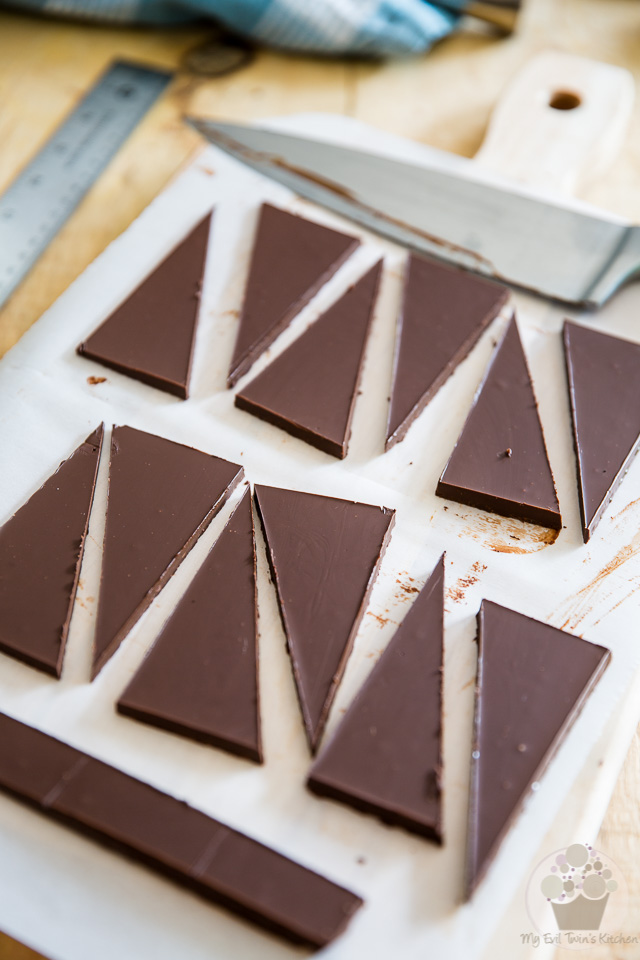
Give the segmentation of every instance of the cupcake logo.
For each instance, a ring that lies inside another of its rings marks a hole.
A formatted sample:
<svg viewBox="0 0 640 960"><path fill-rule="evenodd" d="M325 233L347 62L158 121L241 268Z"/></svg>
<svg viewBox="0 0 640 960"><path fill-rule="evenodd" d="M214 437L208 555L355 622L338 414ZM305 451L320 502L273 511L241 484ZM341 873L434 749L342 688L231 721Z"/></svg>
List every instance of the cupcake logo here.
<svg viewBox="0 0 640 960"><path fill-rule="evenodd" d="M586 843L573 843L546 857L535 869L530 878L526 895L527 909L536 931L526 938L536 946L536 941L577 949L590 947L597 943L626 943L626 937L621 933L626 919L628 902L627 886L623 875L615 863L603 852ZM638 942L638 937L634 937L632 942Z"/></svg>
<svg viewBox="0 0 640 960"><path fill-rule="evenodd" d="M557 855L550 871L540 882L540 892L551 905L559 930L600 930L609 897L618 890L618 883L607 860L588 845L574 843Z"/></svg>

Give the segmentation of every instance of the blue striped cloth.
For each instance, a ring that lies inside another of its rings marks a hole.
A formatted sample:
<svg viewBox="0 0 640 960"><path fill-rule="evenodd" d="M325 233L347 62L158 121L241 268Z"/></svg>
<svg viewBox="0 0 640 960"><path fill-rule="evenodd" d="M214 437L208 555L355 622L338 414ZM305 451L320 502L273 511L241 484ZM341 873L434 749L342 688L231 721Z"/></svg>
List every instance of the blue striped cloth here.
<svg viewBox="0 0 640 960"><path fill-rule="evenodd" d="M27 9L50 15L109 22L169 25L205 18L213 18L234 32L269 46L312 53L388 56L422 52L452 31L458 16L424 0L9 0L8 4L14 9Z"/></svg>

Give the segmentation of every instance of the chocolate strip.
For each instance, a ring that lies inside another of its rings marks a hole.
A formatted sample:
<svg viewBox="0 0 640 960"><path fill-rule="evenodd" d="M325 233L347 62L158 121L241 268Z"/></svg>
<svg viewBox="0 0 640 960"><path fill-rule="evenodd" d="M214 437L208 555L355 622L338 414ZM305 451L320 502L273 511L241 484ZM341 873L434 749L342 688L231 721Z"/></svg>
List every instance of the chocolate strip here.
<svg viewBox="0 0 640 960"><path fill-rule="evenodd" d="M246 373L255 361L346 260L359 244L358 239L296 216L269 204L263 204L260 214L237 336L226 384L231 387Z"/></svg>
<svg viewBox="0 0 640 960"><path fill-rule="evenodd" d="M254 533L250 490L247 491L174 612L118 702L117 711L139 720L229 751L262 763L257 672L257 624Z"/></svg>
<svg viewBox="0 0 640 960"><path fill-rule="evenodd" d="M467 870L467 893L472 893L484 875L504 836L515 819L522 804L535 786L610 661L610 651L491 602L484 600L478 615L478 664L470 794Z"/></svg>
<svg viewBox="0 0 640 960"><path fill-rule="evenodd" d="M467 272L412 255L407 264L402 308L398 319L393 381L387 428L386 451L404 438L410 426L459 364L465 359L485 329L498 314L508 299L508 290Z"/></svg>
<svg viewBox="0 0 640 960"><path fill-rule="evenodd" d="M235 396L235 405L279 427L325 452L340 458L346 457L357 390L364 359L365 349L379 284L382 263L381 260L261 374Z"/></svg>
<svg viewBox="0 0 640 960"><path fill-rule="evenodd" d="M112 434L109 485L100 592L97 616L92 674L93 679L118 648L123 639L178 567L243 476L241 467L205 453L129 427L114 427Z"/></svg>
<svg viewBox="0 0 640 960"><path fill-rule="evenodd" d="M292 941L321 948L340 934L362 902L361 898L303 866L176 799L26 725L0 714L0 789L99 842L125 854L216 903Z"/></svg>
<svg viewBox="0 0 640 960"><path fill-rule="evenodd" d="M640 446L640 345L566 321L564 325L564 347L570 394L574 440L578 469L578 489L584 543L588 541L629 467Z"/></svg>
<svg viewBox="0 0 640 960"><path fill-rule="evenodd" d="M442 558L350 707L333 736L311 768L307 785L316 794L338 800L438 842L442 843L441 758L444 559Z"/></svg>
<svg viewBox="0 0 640 960"><path fill-rule="evenodd" d="M439 481L436 492L438 496L502 515L560 530L562 523L556 493L528 368L514 317L511 321L486 373L461 434Z"/></svg>
<svg viewBox="0 0 640 960"><path fill-rule="evenodd" d="M77 347L78 353L105 366L181 398L187 398L200 295L212 215L208 214L180 244L142 283L87 340Z"/></svg>
<svg viewBox="0 0 640 960"><path fill-rule="evenodd" d="M386 508L294 491L255 485L255 500L263 527L272 579L276 587L278 601L309 745L314 753L322 734L329 710L341 679L394 523L395 511Z"/></svg>
<svg viewBox="0 0 640 960"><path fill-rule="evenodd" d="M64 653L77 587L86 534L94 492L104 428L100 426L76 450L29 500L0 529L0 650L57 678L61 675Z"/></svg>

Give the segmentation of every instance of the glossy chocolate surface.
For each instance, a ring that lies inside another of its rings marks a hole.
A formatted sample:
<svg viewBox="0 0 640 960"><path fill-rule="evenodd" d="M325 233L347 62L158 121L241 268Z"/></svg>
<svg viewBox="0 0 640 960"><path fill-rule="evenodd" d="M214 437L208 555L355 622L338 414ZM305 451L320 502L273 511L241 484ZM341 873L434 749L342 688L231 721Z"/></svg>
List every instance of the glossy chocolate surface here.
<svg viewBox="0 0 640 960"><path fill-rule="evenodd" d="M362 902L361 898L281 854L172 797L33 728L0 713L0 789L82 833L145 864L212 901L292 941L320 948L340 934Z"/></svg>
<svg viewBox="0 0 640 960"><path fill-rule="evenodd" d="M127 426L115 426L112 433L108 497L101 580L94 645L92 677L96 675L115 652L126 635L180 564L244 474L241 467L200 451Z"/></svg>
<svg viewBox="0 0 640 960"><path fill-rule="evenodd" d="M358 281L321 317L255 379L236 395L235 405L336 457L344 458L347 453L354 407L382 266L381 261Z"/></svg>
<svg viewBox="0 0 640 960"><path fill-rule="evenodd" d="M373 813L388 823L401 826L438 842L442 842L442 823L441 770L444 562L442 558L341 721L336 731L311 768L307 785L314 793L341 801L365 812Z"/></svg>
<svg viewBox="0 0 640 960"><path fill-rule="evenodd" d="M469 353L485 329L501 310L508 299L507 289L470 273L410 254L406 267L403 299L397 326L393 381L390 401L385 449L389 449L405 436L409 427L460 363Z"/></svg>
<svg viewBox="0 0 640 960"><path fill-rule="evenodd" d="M359 245L358 239L331 229L268 204L261 207L235 345L227 379L228 386L232 387L249 369L254 362Z"/></svg>
<svg viewBox="0 0 640 960"><path fill-rule="evenodd" d="M0 650L56 677L60 678L69 625L76 593L87 528L94 492L103 434L102 426L89 436L43 485L0 529Z"/></svg>
<svg viewBox="0 0 640 960"><path fill-rule="evenodd" d="M258 762L262 762L257 673L257 623L254 532L250 491L247 490L183 597L118 702L119 712L150 724L227 750Z"/></svg>
<svg viewBox="0 0 640 960"><path fill-rule="evenodd" d="M212 215L208 214L192 231L88 339L79 345L78 353L128 376L184 399L188 396L189 381L204 269Z"/></svg>
<svg viewBox="0 0 640 960"><path fill-rule="evenodd" d="M640 345L567 321L564 325L564 344L571 405L574 440L578 470L578 483L583 539L587 543L640 447Z"/></svg>
<svg viewBox="0 0 640 960"><path fill-rule="evenodd" d="M309 745L314 753L322 734L329 710L352 648L394 521L394 511L386 508L256 484L255 498L264 531L270 568L277 595Z"/></svg>
<svg viewBox="0 0 640 960"><path fill-rule="evenodd" d="M482 878L508 829L570 727L611 658L610 651L494 603L484 600L478 615L478 663L474 731L472 751L467 862L467 889L470 894Z"/></svg>
<svg viewBox="0 0 640 960"><path fill-rule="evenodd" d="M562 523L556 492L529 372L514 316L489 366L459 438L439 481L436 492L439 496L488 511L560 530Z"/></svg>

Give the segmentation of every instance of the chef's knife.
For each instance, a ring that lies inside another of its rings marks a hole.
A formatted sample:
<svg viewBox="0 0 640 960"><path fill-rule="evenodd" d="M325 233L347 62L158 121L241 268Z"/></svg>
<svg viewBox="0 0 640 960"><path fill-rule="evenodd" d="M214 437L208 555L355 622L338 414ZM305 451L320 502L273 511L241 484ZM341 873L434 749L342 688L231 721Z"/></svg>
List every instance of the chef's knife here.
<svg viewBox="0 0 640 960"><path fill-rule="evenodd" d="M618 288L640 270L640 228L527 195L505 186L495 186L424 165L412 164L326 142L277 133L267 129L189 118L189 122L213 144L261 173L284 184L295 192L407 247L555 299L593 307L601 305ZM561 124L570 117L572 104L580 125L589 111L596 114L606 106L600 92L603 84L591 84L586 103L574 85L565 91L543 90L543 108ZM626 92L628 75L616 68L595 64L607 80L616 80L617 103L620 99L617 83L623 77ZM568 59L576 77L575 62L585 64L577 58ZM560 61L566 71L568 58L562 55ZM537 71L529 69L528 78Z"/></svg>

